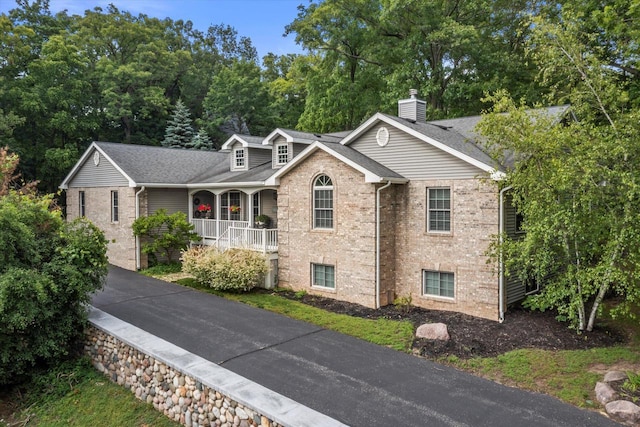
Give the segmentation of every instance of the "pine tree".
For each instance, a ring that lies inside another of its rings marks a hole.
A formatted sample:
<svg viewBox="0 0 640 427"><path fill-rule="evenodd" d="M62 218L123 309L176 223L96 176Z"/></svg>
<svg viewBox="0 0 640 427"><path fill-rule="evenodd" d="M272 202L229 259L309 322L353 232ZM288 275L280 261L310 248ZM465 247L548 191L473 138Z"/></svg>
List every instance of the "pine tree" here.
<svg viewBox="0 0 640 427"><path fill-rule="evenodd" d="M191 144L194 137L194 132L191 124L192 122L188 108L184 104L180 99L176 103L172 117L168 123L165 133L165 137L162 142L162 146L170 148L187 148Z"/></svg>
<svg viewBox="0 0 640 427"><path fill-rule="evenodd" d="M213 150L213 144L210 139L207 133L204 129L200 129L200 131L195 135L190 143L186 145L186 148L200 150Z"/></svg>

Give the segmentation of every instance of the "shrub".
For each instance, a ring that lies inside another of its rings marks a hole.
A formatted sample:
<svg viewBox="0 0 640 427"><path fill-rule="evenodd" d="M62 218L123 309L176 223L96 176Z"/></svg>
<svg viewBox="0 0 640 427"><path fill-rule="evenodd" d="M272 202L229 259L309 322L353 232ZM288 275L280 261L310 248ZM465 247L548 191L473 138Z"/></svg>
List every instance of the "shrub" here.
<svg viewBox="0 0 640 427"><path fill-rule="evenodd" d="M51 196L39 197L10 191L0 198L0 245L4 248L0 252L0 384L20 383L34 367L51 365L67 356L83 332L86 319L86 306L93 291L100 289L107 274L106 239L99 229L83 218L67 223L63 222L58 211L51 211L52 200Z"/></svg>
<svg viewBox="0 0 640 427"><path fill-rule="evenodd" d="M222 252L213 247L194 247L183 253L182 257L183 265L183 271L192 275L199 284L221 291L247 291L258 285L263 278L268 269L266 258L261 253L245 249L232 249Z"/></svg>
<svg viewBox="0 0 640 427"><path fill-rule="evenodd" d="M170 264L173 260L173 256L188 247L190 241L199 241L200 237L194 231L194 226L188 222L186 215L182 212L177 212L169 215L165 209L159 209L154 214L137 218L132 225L133 232L135 236L145 237L148 241L142 241L141 246L142 252L155 258L156 253L165 256Z"/></svg>

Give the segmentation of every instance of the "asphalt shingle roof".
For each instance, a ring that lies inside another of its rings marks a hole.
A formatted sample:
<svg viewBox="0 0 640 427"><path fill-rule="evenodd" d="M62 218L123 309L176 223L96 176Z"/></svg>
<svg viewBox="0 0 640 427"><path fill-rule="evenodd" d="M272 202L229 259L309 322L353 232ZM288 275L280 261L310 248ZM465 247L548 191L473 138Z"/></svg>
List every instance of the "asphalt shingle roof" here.
<svg viewBox="0 0 640 427"><path fill-rule="evenodd" d="M382 115L405 126L410 128L419 133L443 144L480 162L493 167L497 166L495 161L484 151L473 140L459 132L453 127L449 128L433 122L417 122L385 114Z"/></svg>
<svg viewBox="0 0 640 427"><path fill-rule="evenodd" d="M105 142L94 142L98 147L110 158L134 181L139 184L187 184L195 177L212 168L217 168L223 165L229 170L229 154L211 151L173 149L161 147Z"/></svg>

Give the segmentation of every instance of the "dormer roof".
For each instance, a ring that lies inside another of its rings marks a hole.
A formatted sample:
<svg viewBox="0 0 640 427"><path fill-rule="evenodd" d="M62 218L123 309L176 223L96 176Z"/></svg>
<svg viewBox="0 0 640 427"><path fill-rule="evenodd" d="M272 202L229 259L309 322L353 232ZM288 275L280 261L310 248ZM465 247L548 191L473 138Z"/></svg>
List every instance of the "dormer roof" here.
<svg viewBox="0 0 640 427"><path fill-rule="evenodd" d="M311 144L316 141L329 142L338 142L343 138L338 134L333 133L327 134L313 133L281 128L277 128L266 137L264 138L263 143L265 145L273 145L275 139L280 136L284 138L288 142L307 144Z"/></svg>
<svg viewBox="0 0 640 427"><path fill-rule="evenodd" d="M230 138L226 140L224 144L222 145L221 150L230 150L233 145L238 142L244 147L256 148L261 149L269 149L269 147L265 147L263 144L264 137L250 135L238 134L233 134Z"/></svg>

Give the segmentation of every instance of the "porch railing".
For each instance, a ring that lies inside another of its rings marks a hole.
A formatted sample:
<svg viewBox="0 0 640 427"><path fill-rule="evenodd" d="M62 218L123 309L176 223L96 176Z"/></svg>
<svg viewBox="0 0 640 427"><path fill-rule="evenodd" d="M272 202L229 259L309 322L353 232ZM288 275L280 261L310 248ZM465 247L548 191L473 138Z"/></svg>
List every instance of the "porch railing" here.
<svg viewBox="0 0 640 427"><path fill-rule="evenodd" d="M263 252L264 253L278 251L278 242L277 229L261 229L249 228L249 221L202 219L192 218L191 222L194 226L196 233L204 239L214 239L216 246L223 249L234 248L245 248Z"/></svg>
<svg viewBox="0 0 640 427"><path fill-rule="evenodd" d="M250 249L263 252L264 253L277 251L278 247L277 233L277 229L263 229L245 228L229 227L228 236L229 247Z"/></svg>
<svg viewBox="0 0 640 427"><path fill-rule="evenodd" d="M249 221L227 220L205 219L192 218L190 221L194 226L196 233L203 238L212 239L216 239L226 233L230 227L247 228L249 227Z"/></svg>

